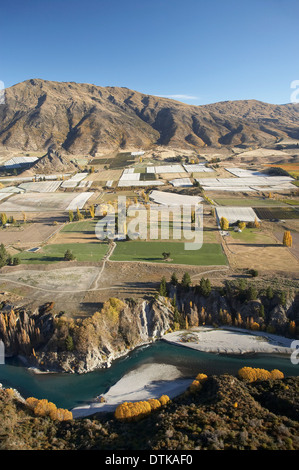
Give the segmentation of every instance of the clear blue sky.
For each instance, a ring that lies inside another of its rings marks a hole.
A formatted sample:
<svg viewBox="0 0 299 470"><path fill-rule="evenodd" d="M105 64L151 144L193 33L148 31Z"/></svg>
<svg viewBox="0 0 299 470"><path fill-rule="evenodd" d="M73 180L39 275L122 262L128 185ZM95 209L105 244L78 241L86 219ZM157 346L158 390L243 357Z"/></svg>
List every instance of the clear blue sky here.
<svg viewBox="0 0 299 470"><path fill-rule="evenodd" d="M286 103L290 101L290 83L294 80L299 80L299 0L94 0L1 0L0 11L0 36L1 42L0 65L0 79L7 87L30 78L91 83L102 86L123 86L148 94L171 96L181 95L179 99L191 104L205 104L218 101L240 99L256 99L272 103Z"/></svg>

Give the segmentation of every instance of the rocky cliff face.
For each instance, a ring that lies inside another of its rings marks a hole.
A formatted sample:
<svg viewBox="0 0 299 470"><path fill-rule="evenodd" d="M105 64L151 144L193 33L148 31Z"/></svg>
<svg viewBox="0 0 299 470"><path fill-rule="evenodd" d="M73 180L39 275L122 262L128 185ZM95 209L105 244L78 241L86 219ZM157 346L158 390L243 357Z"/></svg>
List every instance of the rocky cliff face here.
<svg viewBox="0 0 299 470"><path fill-rule="evenodd" d="M38 79L32 79L18 84L6 90L5 105L0 107L0 143L6 146L27 150L43 150L54 144L72 154L89 154L93 155L104 147L114 149L135 147L140 148L147 148L155 144L183 148L199 148L205 146L267 145L275 142L282 137L299 138L298 128L299 104L273 105L253 100L245 101L225 102L202 106L193 106L169 99L147 95L126 88L110 87L102 87L86 84L52 82Z"/></svg>
<svg viewBox="0 0 299 470"><path fill-rule="evenodd" d="M165 305L161 299L154 302L142 301L133 304L121 303L117 319L112 319L105 313L95 314L93 324L84 322L74 326L69 325L68 331L61 331L67 325L56 325L56 330L48 345L36 354L36 364L46 369L68 372L83 373L97 369L110 367L112 361L125 355L136 347L149 343L161 338L170 327L173 314L171 305ZM61 349L61 340L67 341L67 337L73 339L72 347L67 351ZM76 332L76 326L80 331Z"/></svg>
<svg viewBox="0 0 299 470"><path fill-rule="evenodd" d="M47 343L52 336L54 331L54 326L53 317L51 313L52 304L47 304L33 312L27 311L23 309L13 309L13 306L9 304L2 304L0 312L0 338L3 342L5 347L5 355L9 357L21 354L27 356L34 354L37 349Z"/></svg>
<svg viewBox="0 0 299 470"><path fill-rule="evenodd" d="M224 292L214 289L207 295L203 295L198 288L185 289L179 286L170 286L169 297L159 297L150 301L129 299L125 302L118 299L109 299L100 311L88 318L75 320L51 313L54 304L46 304L33 313L22 309L13 309L11 305L3 303L0 313L0 340L4 340L6 356L21 355L26 356L30 365L45 370L75 373L83 373L97 369L109 367L113 361L139 346L162 338L166 331L201 325L234 325L245 328L251 328L253 323L258 329L272 331L282 335L290 333L290 321L295 322L298 326L299 304L298 295L290 295L282 301L276 294L271 299L261 296L253 300L246 300L231 290Z"/></svg>
<svg viewBox="0 0 299 470"><path fill-rule="evenodd" d="M116 299L112 299L104 305L102 311L85 320L73 321L60 316L52 316L50 305L43 306L39 311L31 313L22 309L14 310L9 305L3 306L0 316L0 339L4 340L6 356L25 355L30 365L45 370L53 370L63 372L72 372L83 373L103 367L109 367L113 360L126 354L137 346L154 341L162 337L171 326L173 313L171 305L159 300L152 302L144 301L124 303Z"/></svg>

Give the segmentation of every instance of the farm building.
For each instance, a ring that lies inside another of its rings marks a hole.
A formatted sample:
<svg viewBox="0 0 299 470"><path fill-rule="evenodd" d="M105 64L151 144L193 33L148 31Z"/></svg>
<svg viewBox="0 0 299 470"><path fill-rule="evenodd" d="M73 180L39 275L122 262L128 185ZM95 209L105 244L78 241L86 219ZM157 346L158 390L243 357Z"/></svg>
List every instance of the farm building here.
<svg viewBox="0 0 299 470"><path fill-rule="evenodd" d="M63 188L74 188L84 179L88 176L88 173L82 172L84 173L78 173L73 176L68 180L64 181L61 186Z"/></svg>
<svg viewBox="0 0 299 470"><path fill-rule="evenodd" d="M178 164L173 164L175 165L167 165L155 166L155 173L159 174L176 173L185 173L185 170L182 165Z"/></svg>
<svg viewBox="0 0 299 470"><path fill-rule="evenodd" d="M191 178L178 178L176 179L170 180L169 183L173 185L175 187L192 187L193 185L190 179Z"/></svg>
<svg viewBox="0 0 299 470"><path fill-rule="evenodd" d="M153 190L149 196L151 200L159 204L170 206L177 205L183 206L184 205L196 205L203 201L203 198L198 196L194 196L182 195L163 191Z"/></svg>
<svg viewBox="0 0 299 470"><path fill-rule="evenodd" d="M32 164L38 160L38 158L36 157L14 157L7 161L1 166L5 168L6 169L16 169L28 166Z"/></svg>
<svg viewBox="0 0 299 470"><path fill-rule="evenodd" d="M292 184L293 178L285 176L250 176L252 177L214 178L210 178L196 179L205 191L219 191L242 192L246 191L248 192L264 190L265 191L270 191L290 189L294 188Z"/></svg>
<svg viewBox="0 0 299 470"><path fill-rule="evenodd" d="M145 152L143 151L134 151L136 152L131 152L131 156L141 156L145 154Z"/></svg>
<svg viewBox="0 0 299 470"><path fill-rule="evenodd" d="M218 220L219 222L222 217L223 217L227 219L230 225L234 224L239 221L246 222L253 222L257 219L259 222L259 219L256 214L254 210L250 207L216 207L216 212Z"/></svg>
<svg viewBox="0 0 299 470"><path fill-rule="evenodd" d="M153 186L164 185L163 181L150 180L144 181L146 180L135 180L131 179L133 180L119 180L118 187L129 187L133 186L140 187Z"/></svg>
<svg viewBox="0 0 299 470"><path fill-rule="evenodd" d="M209 173L214 172L214 170L208 167L207 167L205 163L200 163L196 164L185 164L183 165L185 169L188 173L192 173L194 172L196 173L201 172L205 172Z"/></svg>
<svg viewBox="0 0 299 470"><path fill-rule="evenodd" d="M50 193L54 192L58 189L61 184L61 181L39 181L37 182L29 182L21 183L19 186L20 189L25 191L28 192L33 192L44 193L48 192Z"/></svg>

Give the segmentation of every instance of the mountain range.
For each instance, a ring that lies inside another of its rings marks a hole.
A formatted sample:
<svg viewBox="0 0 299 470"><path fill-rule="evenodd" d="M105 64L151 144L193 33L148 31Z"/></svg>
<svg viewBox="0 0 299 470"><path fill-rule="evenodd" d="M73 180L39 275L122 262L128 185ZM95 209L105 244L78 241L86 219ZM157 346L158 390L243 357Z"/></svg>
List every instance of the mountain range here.
<svg viewBox="0 0 299 470"><path fill-rule="evenodd" d="M223 146L267 146L286 138L299 139L299 104L274 105L254 100L226 101L213 104L196 106L165 98L145 94L122 87L103 87L72 82L57 82L38 79L31 79L5 89L5 104L0 106L0 143L6 147L31 151L44 150L52 146L72 154L85 154L94 155L104 149L124 149L139 148L146 149L159 145L177 148L199 149L206 146L218 147Z"/></svg>

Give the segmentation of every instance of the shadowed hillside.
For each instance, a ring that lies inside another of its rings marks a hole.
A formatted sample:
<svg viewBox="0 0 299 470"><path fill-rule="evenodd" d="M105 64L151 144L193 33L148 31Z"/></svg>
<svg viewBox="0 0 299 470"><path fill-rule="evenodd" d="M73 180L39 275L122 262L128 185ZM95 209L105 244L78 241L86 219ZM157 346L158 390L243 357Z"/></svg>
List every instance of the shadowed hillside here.
<svg viewBox="0 0 299 470"><path fill-rule="evenodd" d="M110 87L102 87L86 84L52 82L39 79L32 79L16 85L6 90L6 104L0 107L0 143L8 147L26 150L43 150L54 144L73 154L85 153L94 154L102 148L114 149L136 147L148 148L155 144L183 148L199 148L205 146L267 145L272 144L285 137L299 138L298 122L299 104L273 105L253 100L245 101L224 102L201 106L193 106L169 99L147 95L126 88Z"/></svg>

